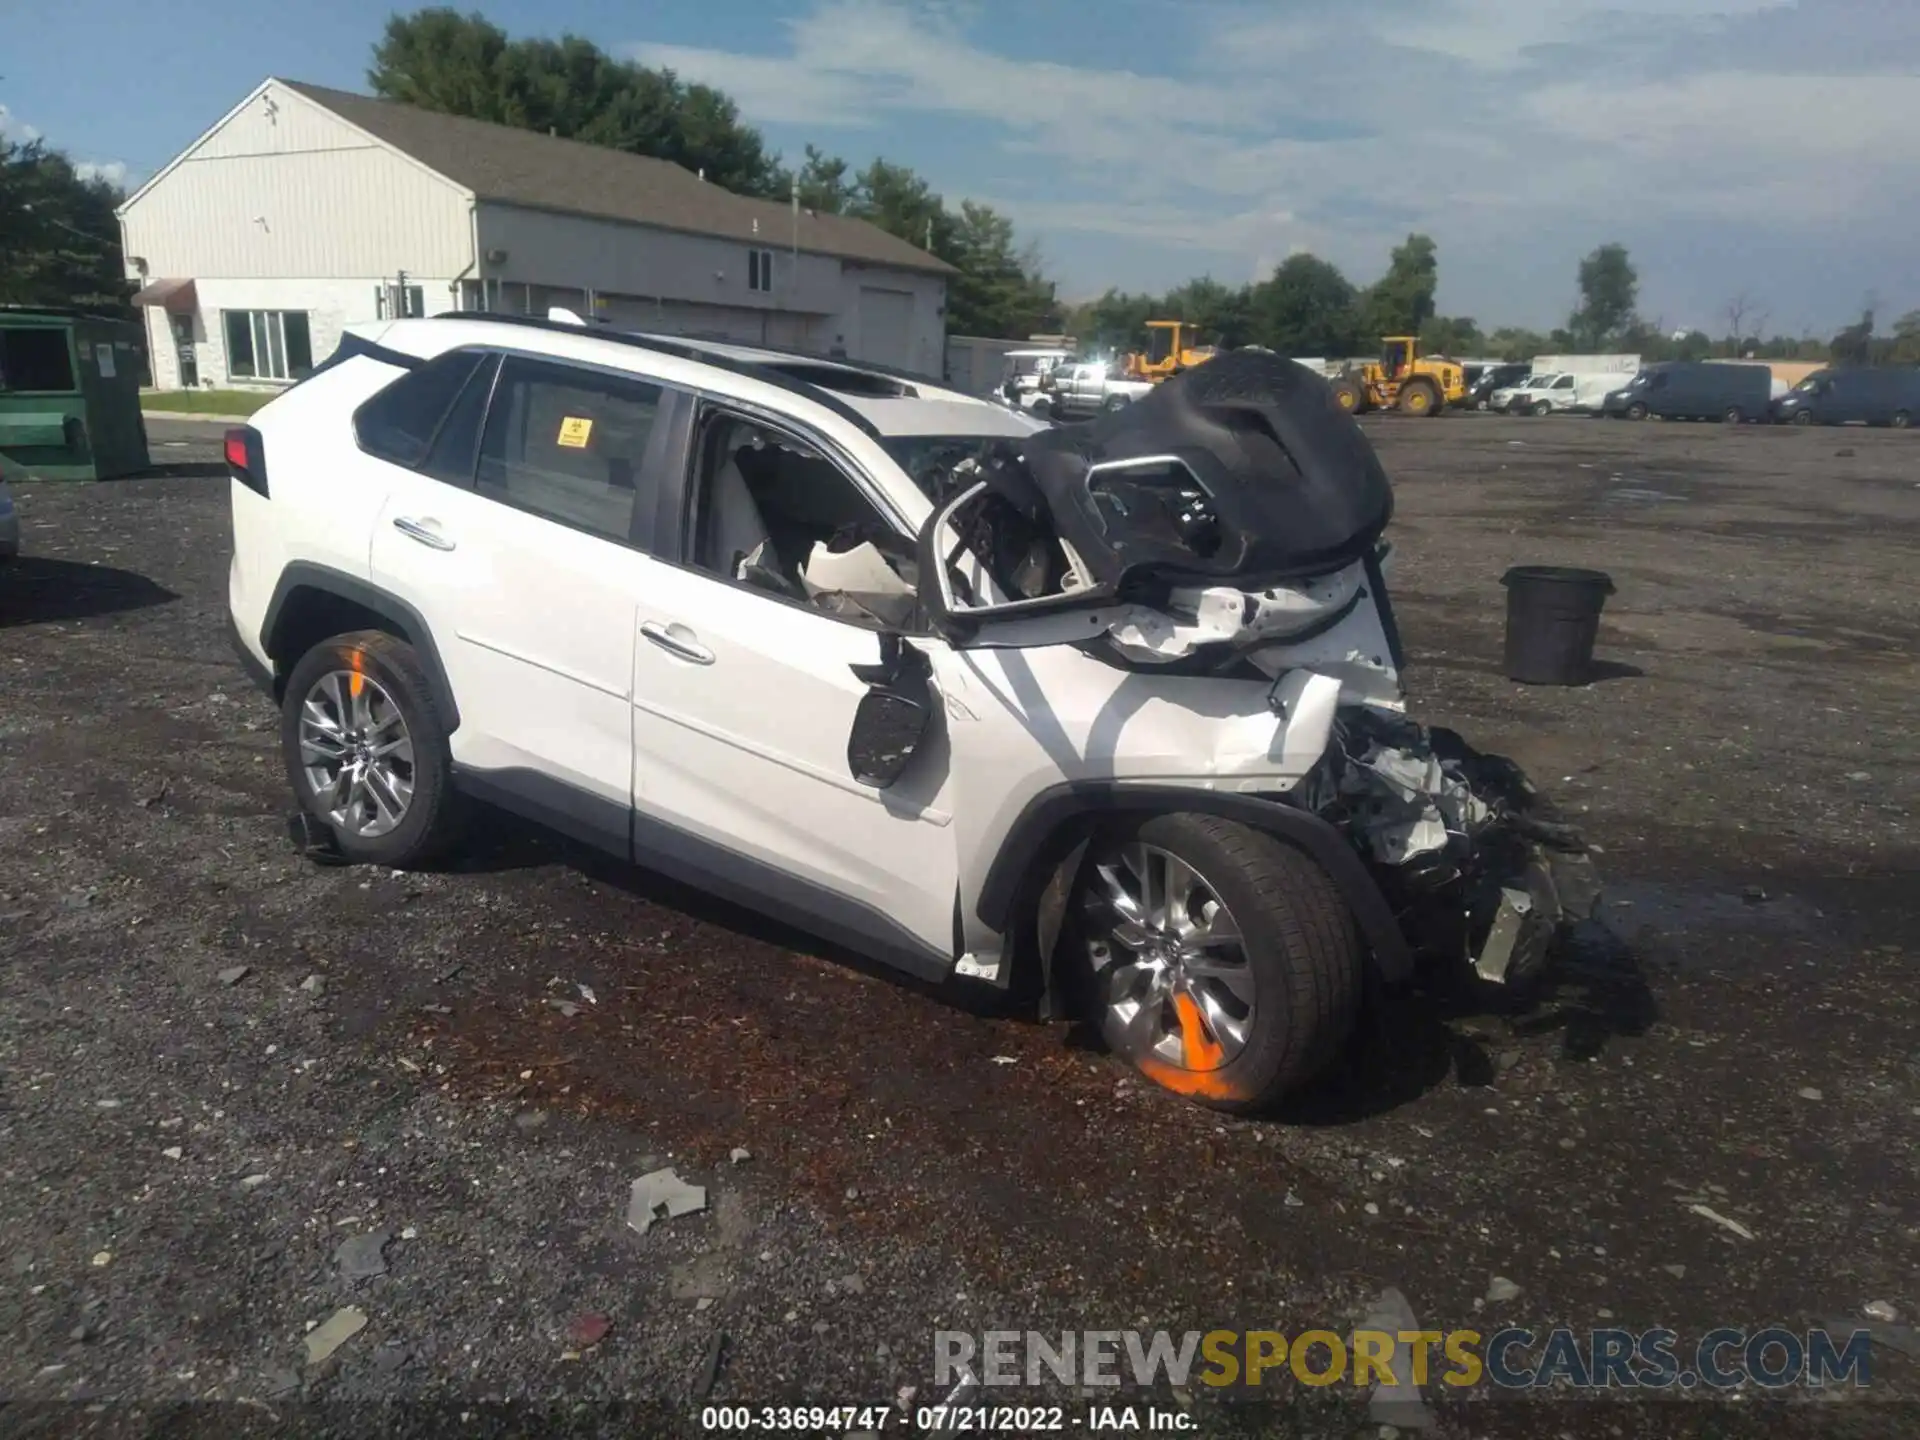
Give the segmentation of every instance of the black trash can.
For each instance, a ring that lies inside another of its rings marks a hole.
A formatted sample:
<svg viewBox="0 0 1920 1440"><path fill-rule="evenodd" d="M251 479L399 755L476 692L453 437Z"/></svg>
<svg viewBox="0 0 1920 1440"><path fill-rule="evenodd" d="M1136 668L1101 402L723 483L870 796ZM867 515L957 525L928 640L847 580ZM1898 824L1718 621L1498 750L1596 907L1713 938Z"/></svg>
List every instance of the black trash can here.
<svg viewBox="0 0 1920 1440"><path fill-rule="evenodd" d="M1504 661L1507 678L1523 684L1577 686L1590 680L1598 622L1607 596L1615 592L1611 577L1601 571L1548 566L1520 566L1509 569L1501 579L1508 592Z"/></svg>

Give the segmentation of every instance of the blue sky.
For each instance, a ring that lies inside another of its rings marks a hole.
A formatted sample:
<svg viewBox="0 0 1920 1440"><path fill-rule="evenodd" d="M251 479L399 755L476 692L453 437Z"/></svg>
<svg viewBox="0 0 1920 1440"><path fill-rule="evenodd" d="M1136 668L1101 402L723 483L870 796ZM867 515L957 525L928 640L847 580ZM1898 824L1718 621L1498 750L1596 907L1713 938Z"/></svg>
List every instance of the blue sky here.
<svg viewBox="0 0 1920 1440"><path fill-rule="evenodd" d="M1872 296L1885 319L1920 305L1920 0L1375 0L1331 6L1319 0L556 0L469 0L514 34L579 32L608 49L721 85L790 157L808 140L861 164L876 153L915 166L946 196L985 199L1011 213L1069 299L1114 286L1160 289L1201 273L1237 284L1303 248L1325 256L1365 283L1408 229L1425 229L1440 243L1442 309L1493 323L1555 324L1573 304L1577 259L1603 240L1626 242L1641 272L1641 310L1668 325L1724 330L1727 301L1742 293L1774 330L1828 334ZM155 170L268 74L357 89L391 3L358 0L288 7L216 0L0 0L0 127L39 133L77 158L140 176Z"/></svg>

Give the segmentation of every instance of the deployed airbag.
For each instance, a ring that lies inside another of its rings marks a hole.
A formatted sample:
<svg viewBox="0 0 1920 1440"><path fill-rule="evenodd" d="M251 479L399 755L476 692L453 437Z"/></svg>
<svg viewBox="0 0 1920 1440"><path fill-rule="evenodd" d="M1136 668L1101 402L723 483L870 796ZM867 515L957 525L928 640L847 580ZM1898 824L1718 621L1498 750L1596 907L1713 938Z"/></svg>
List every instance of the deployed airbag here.
<svg viewBox="0 0 1920 1440"><path fill-rule="evenodd" d="M1125 597L1148 582L1262 581L1334 571L1369 554L1392 517L1392 487L1369 442L1352 417L1339 409L1325 380L1290 360L1257 351L1225 353L1162 384L1143 399L1084 426L1051 429L1019 443L1021 464L986 467L994 489L1027 517L1043 511L1089 573L1095 591Z"/></svg>

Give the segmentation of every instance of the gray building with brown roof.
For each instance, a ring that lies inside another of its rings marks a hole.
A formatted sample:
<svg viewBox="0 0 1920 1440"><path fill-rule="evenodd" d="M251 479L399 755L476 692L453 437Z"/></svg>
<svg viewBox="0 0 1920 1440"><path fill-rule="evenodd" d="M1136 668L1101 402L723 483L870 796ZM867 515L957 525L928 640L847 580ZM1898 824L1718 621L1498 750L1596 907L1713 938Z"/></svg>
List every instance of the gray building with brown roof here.
<svg viewBox="0 0 1920 1440"><path fill-rule="evenodd" d="M127 262L146 307L155 383L164 388L287 383L328 356L345 328L409 314L475 309L541 314L558 305L632 328L830 352L938 376L943 368L947 264L869 223L737 195L665 161L297 82L269 79L131 196L119 209Z"/></svg>

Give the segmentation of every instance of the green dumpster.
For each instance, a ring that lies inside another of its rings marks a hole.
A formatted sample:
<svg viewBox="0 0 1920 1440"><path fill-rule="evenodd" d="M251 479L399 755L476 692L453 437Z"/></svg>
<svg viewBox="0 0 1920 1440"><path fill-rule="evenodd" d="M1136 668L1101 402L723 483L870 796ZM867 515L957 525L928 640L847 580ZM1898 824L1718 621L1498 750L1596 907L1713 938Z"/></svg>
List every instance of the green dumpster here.
<svg viewBox="0 0 1920 1440"><path fill-rule="evenodd" d="M140 406L140 385L145 366L143 328L136 322L72 311L0 307L0 453L33 479L110 479L143 471L151 464Z"/></svg>

